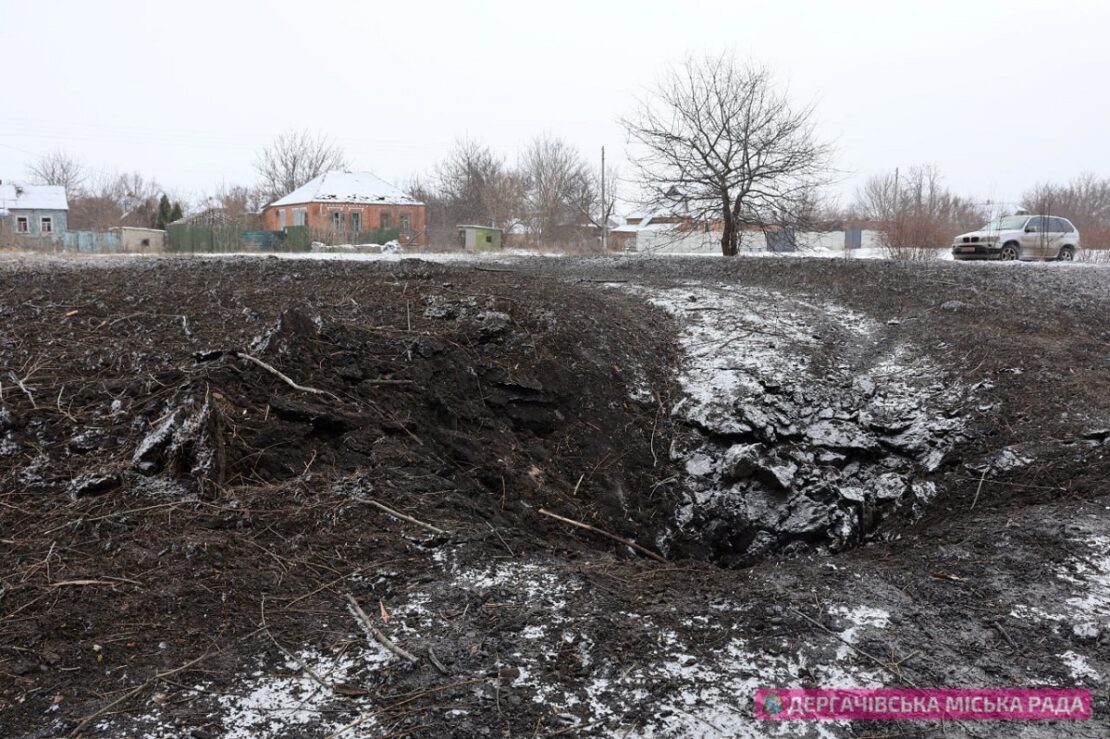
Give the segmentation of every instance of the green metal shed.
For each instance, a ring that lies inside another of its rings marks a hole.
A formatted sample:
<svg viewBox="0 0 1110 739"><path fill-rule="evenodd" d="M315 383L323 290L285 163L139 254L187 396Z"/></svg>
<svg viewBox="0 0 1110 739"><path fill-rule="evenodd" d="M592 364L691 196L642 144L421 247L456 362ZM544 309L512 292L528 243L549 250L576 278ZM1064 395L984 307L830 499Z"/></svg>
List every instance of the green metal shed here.
<svg viewBox="0 0 1110 739"><path fill-rule="evenodd" d="M477 251L500 250L502 246L502 229L492 227L476 225L457 225L459 242L463 249L470 251Z"/></svg>

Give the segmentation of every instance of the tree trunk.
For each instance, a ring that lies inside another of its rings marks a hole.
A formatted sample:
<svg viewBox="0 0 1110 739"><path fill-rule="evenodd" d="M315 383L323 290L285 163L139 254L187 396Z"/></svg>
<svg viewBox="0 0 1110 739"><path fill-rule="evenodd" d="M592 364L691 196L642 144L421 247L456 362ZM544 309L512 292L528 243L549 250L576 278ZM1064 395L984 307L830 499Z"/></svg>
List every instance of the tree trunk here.
<svg viewBox="0 0 1110 739"><path fill-rule="evenodd" d="M738 253L738 239L739 235L735 223L732 218L725 217L724 221L721 242L722 255L727 257L736 256Z"/></svg>

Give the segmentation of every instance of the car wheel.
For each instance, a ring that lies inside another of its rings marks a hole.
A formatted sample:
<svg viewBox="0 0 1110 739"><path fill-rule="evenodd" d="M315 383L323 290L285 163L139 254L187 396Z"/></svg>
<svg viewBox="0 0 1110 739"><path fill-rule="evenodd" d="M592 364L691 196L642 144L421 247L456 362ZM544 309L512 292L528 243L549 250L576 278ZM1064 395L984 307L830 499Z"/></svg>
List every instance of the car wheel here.
<svg viewBox="0 0 1110 739"><path fill-rule="evenodd" d="M1064 246L1060 251L1057 258L1059 262L1060 261L1070 262L1074 260L1074 249L1069 246Z"/></svg>
<svg viewBox="0 0 1110 739"><path fill-rule="evenodd" d="M1003 261L1016 261L1019 257L1018 247L1014 244L1007 244L1002 247L1000 254L1000 259Z"/></svg>

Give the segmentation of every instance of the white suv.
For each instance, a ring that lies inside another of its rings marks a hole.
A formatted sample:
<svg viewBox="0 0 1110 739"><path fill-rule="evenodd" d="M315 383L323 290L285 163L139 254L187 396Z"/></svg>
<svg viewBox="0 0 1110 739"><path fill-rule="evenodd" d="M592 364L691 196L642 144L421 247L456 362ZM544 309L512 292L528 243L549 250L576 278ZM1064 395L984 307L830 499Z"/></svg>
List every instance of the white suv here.
<svg viewBox="0 0 1110 739"><path fill-rule="evenodd" d="M1000 218L992 221L976 231L956 236L952 248L953 258L957 260L998 259L1009 261L1016 260L1049 260L1072 261L1080 243L1079 233L1072 223L1064 218L1041 215L1014 215Z"/></svg>

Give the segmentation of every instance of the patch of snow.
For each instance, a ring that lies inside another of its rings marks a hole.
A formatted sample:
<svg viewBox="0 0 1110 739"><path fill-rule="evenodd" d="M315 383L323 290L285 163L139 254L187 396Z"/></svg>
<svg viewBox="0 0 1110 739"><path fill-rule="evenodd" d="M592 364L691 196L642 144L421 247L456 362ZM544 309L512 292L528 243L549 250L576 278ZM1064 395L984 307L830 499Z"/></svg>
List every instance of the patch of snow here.
<svg viewBox="0 0 1110 739"><path fill-rule="evenodd" d="M907 516L918 516L936 488L919 479L914 467L935 470L958 439L963 421L938 409L963 392L954 383L926 385L921 378L941 378L941 370L900 343L878 352L872 348L885 329L875 320L834 303L813 301L747 286L691 283L672 288L650 288L634 284L621 287L665 310L677 320L682 358L678 380L684 395L671 411L690 431L671 447L671 458L686 470L687 500L676 506L675 531L662 535L657 544L666 551L670 541L706 522L738 531L746 549L727 556L758 556L787 542L820 550L841 548L856 540L863 524L859 510L905 511ZM830 340L864 356L862 369L845 363L815 371L810 366L828 360ZM842 493L840 499L825 503L829 487Z"/></svg>
<svg viewBox="0 0 1110 739"><path fill-rule="evenodd" d="M1099 634L1110 628L1110 536L1094 535L1080 541L1087 549L1085 556L1068 559L1055 570L1057 579L1068 584L1067 593L1058 595L1042 604L1018 603L1011 609L1011 617L1067 624L1074 635L1084 638L1097 638Z"/></svg>
<svg viewBox="0 0 1110 739"><path fill-rule="evenodd" d="M300 727L300 731L316 735L327 735L349 723L353 714L370 708L369 698L338 698L304 673L296 660L287 659L281 667L290 674L275 674L269 669L256 670L236 688L215 698L221 727L216 734L221 739L277 739ZM398 658L376 642L361 649L349 649L335 656L312 650L301 650L296 656L325 682L339 684L357 680L360 673L375 670ZM135 723L144 727L139 735L145 739L168 739L181 736L180 729L155 712L134 718ZM343 734L346 739L369 739L381 733L375 719L369 718ZM110 735L123 736L115 718L97 723L97 729ZM184 693L184 697L196 697L210 690L209 685L201 683Z"/></svg>
<svg viewBox="0 0 1110 739"><path fill-rule="evenodd" d="M831 613L841 616L858 626L867 626L875 628L886 628L890 622L890 615L888 611L863 605L851 608L844 606L835 606L829 609Z"/></svg>
<svg viewBox="0 0 1110 739"><path fill-rule="evenodd" d="M850 646L857 643L861 629L867 627L878 629L886 628L889 624L890 615L887 611L863 605L852 608L841 606L835 606L829 609L830 613L844 618L855 625L840 632L840 637L845 643L838 646L836 655L838 660L846 660L854 653Z"/></svg>
<svg viewBox="0 0 1110 739"><path fill-rule="evenodd" d="M995 473L1010 471L1027 466L1034 461L1032 457L1021 453L1011 447L1007 447L1002 449L992 456L988 462L989 469Z"/></svg>
<svg viewBox="0 0 1110 739"><path fill-rule="evenodd" d="M398 240L392 240L382 244L373 243L359 244L326 244L319 242L313 242L310 249L314 253L361 253L385 255L399 254L404 250Z"/></svg>
<svg viewBox="0 0 1110 739"><path fill-rule="evenodd" d="M1089 680L1096 683L1100 680L1100 674L1088 664L1087 658L1073 651L1069 650L1059 655L1058 655L1068 669L1073 679L1080 683Z"/></svg>

